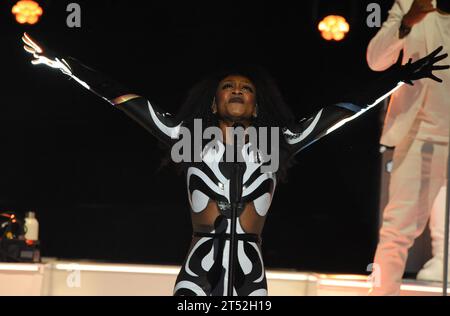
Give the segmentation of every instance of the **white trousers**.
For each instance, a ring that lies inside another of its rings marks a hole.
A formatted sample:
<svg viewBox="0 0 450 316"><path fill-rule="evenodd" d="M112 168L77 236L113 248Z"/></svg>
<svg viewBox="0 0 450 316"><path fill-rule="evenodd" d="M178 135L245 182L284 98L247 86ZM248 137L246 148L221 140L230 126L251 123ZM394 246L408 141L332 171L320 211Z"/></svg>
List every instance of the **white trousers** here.
<svg viewBox="0 0 450 316"><path fill-rule="evenodd" d="M394 149L393 168L391 175L389 189L389 200L384 210L382 226L380 230L379 239L374 261L374 276L379 280L374 280L371 295L399 295L402 278L404 271L409 248L413 245L414 241L423 231L431 215L430 226L433 242L433 255L442 255L443 251L445 202L446 194L448 144L425 141L407 137Z"/></svg>

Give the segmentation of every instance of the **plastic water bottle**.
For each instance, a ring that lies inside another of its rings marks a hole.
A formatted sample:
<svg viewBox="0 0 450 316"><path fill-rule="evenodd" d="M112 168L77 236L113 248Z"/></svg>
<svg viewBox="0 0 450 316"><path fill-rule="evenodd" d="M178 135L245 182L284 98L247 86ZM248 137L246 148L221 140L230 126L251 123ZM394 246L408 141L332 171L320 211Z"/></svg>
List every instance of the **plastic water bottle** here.
<svg viewBox="0 0 450 316"><path fill-rule="evenodd" d="M26 213L25 224L26 231L25 235L25 239L30 240L37 241L39 237L39 224L36 218L35 214L36 213L31 211Z"/></svg>

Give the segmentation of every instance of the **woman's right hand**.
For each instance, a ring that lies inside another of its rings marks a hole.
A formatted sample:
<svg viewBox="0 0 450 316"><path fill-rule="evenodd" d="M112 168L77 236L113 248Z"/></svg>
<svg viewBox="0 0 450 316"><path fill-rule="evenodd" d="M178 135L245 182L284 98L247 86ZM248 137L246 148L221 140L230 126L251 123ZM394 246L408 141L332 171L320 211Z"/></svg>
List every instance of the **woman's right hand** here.
<svg viewBox="0 0 450 316"><path fill-rule="evenodd" d="M33 55L34 59L30 62L34 65L44 64L50 67L61 70L64 74L68 75L72 75L72 71L67 63L55 56L55 54L34 39L25 32L21 40L25 43L24 47L25 51Z"/></svg>

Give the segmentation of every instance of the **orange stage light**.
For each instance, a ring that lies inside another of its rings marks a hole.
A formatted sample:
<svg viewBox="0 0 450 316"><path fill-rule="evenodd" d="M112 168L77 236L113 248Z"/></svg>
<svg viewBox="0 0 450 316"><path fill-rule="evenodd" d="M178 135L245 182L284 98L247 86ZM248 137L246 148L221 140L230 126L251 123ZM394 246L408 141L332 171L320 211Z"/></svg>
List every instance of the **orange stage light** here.
<svg viewBox="0 0 450 316"><path fill-rule="evenodd" d="M29 24L33 24L37 23L40 17L43 13L43 9L39 5L37 2L30 0L21 0L16 3L12 9L12 13L15 15L17 23L23 24L27 23Z"/></svg>
<svg viewBox="0 0 450 316"><path fill-rule="evenodd" d="M322 37L327 40L333 40L338 41L342 40L349 31L349 25L343 16L339 16L333 15L329 15L320 22L318 26L319 31L321 31Z"/></svg>

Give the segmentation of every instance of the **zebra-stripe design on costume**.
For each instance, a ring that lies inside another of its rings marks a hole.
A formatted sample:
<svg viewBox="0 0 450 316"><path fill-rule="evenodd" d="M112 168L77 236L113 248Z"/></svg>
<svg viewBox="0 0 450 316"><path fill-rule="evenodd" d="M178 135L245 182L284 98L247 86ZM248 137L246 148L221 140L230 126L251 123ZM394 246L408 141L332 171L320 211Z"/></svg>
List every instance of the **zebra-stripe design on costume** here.
<svg viewBox="0 0 450 316"><path fill-rule="evenodd" d="M174 291L174 295L198 295L199 291L197 287L201 286L203 292L212 295L226 295L228 283L229 254L230 240L223 235L223 237L201 237L192 248L184 263L177 280ZM206 207L211 196L215 196L216 200L220 200L225 203L230 203L230 181L224 173L226 166L222 163L225 152L225 146L220 142L214 147L208 147L203 154L203 162L198 165L193 165L187 169L187 185L190 204L194 213L201 213ZM246 236L238 217L236 231L238 235L237 248L237 255L235 269L235 287L232 291L237 295L261 295L268 292L262 256L260 246L257 241L241 240L240 236ZM243 175L244 184L242 197L243 201L254 202L257 213L262 217L266 214L271 202L276 183L274 173L260 173L263 162L249 160L248 149L250 145L248 144L241 149L245 160L245 171ZM231 219L224 214L215 219L214 229L210 233L219 236L223 234L230 234Z"/></svg>
<svg viewBox="0 0 450 316"><path fill-rule="evenodd" d="M227 295L230 239L222 238L202 237L195 245L190 252L182 267L177 279L174 290L174 295L206 295L223 296ZM238 240L237 245L237 263L235 266L235 279L233 292L238 296L263 295L267 294L267 285L263 261L261 251L257 243L245 240ZM230 233L230 220L223 216L219 216L216 220L214 231L212 233L219 234L225 232ZM237 234L244 234L238 218L237 223Z"/></svg>

